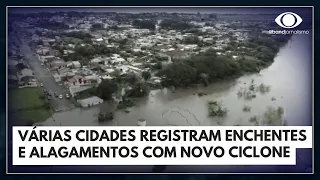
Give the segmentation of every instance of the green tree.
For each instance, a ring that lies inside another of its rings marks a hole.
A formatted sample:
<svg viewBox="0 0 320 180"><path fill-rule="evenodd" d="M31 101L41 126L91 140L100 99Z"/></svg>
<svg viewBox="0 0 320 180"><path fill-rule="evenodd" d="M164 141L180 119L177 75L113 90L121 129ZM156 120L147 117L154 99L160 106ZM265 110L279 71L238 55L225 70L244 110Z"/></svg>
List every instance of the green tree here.
<svg viewBox="0 0 320 180"><path fill-rule="evenodd" d="M111 99L113 94L118 91L118 87L117 83L111 80L103 80L99 85L97 89L97 95L101 98L105 100L107 100Z"/></svg>
<svg viewBox="0 0 320 180"><path fill-rule="evenodd" d="M150 79L151 77L151 73L148 71L143 71L142 73L142 77L146 80Z"/></svg>
<svg viewBox="0 0 320 180"><path fill-rule="evenodd" d="M163 80L163 85L166 86L170 85L179 86L187 86L196 81L197 77L197 72L195 68L183 62L177 61L179 62L174 62L166 67L166 68L160 71L159 74L160 76L164 76L165 78L164 82Z"/></svg>
<svg viewBox="0 0 320 180"><path fill-rule="evenodd" d="M131 90L128 91L127 94L128 97L143 97L148 95L150 91L150 90L149 86L145 83L140 81L136 83L135 83Z"/></svg>
<svg viewBox="0 0 320 180"><path fill-rule="evenodd" d="M104 25L101 23L96 23L91 25L91 30L96 31L94 30L99 30L104 29Z"/></svg>

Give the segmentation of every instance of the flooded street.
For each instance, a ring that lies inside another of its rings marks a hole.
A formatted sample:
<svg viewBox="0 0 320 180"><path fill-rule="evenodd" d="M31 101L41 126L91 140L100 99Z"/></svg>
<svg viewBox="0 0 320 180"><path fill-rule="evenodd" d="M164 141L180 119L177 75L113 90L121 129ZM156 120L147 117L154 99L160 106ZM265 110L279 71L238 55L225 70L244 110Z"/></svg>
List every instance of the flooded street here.
<svg viewBox="0 0 320 180"><path fill-rule="evenodd" d="M105 104L88 109L82 109L78 108L71 111L57 113L42 124L47 125L124 125L136 125L139 118L144 118L149 126L186 125L250 125L249 118L255 115L263 115L268 106L278 107L279 106L283 107L285 111L285 118L289 125L311 125L312 115L312 52L311 35L294 35L286 46L281 49L272 65L258 74L252 75L247 75L235 80L216 83L211 84L208 88L202 86L186 89L178 89L173 93L167 89L151 91L149 96L138 101L135 107L130 108L130 114L120 110L115 113L115 118L113 122L98 124L97 115L100 110L109 110L116 107ZM258 92L256 98L249 100L239 99L237 93L241 87L248 87L253 78L256 85L263 83L271 87L270 92L263 95ZM223 119L208 117L207 101L221 101L224 107L228 109L227 116ZM242 112L245 105L252 107L251 112ZM205 96L197 96L198 92L207 93ZM272 97L274 97L275 101L271 101Z"/></svg>

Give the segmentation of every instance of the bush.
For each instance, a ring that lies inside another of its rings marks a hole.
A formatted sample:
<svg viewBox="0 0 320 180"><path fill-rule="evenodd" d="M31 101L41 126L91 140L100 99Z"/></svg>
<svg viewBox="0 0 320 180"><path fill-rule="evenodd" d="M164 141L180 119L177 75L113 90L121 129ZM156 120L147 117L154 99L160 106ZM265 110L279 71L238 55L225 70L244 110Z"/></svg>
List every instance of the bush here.
<svg viewBox="0 0 320 180"><path fill-rule="evenodd" d="M249 106L244 106L243 109L244 112L250 112L251 111L251 107Z"/></svg>
<svg viewBox="0 0 320 180"><path fill-rule="evenodd" d="M117 104L117 109L125 109L131 107L135 105L135 101L131 99L126 99L124 100L119 102L118 106Z"/></svg>

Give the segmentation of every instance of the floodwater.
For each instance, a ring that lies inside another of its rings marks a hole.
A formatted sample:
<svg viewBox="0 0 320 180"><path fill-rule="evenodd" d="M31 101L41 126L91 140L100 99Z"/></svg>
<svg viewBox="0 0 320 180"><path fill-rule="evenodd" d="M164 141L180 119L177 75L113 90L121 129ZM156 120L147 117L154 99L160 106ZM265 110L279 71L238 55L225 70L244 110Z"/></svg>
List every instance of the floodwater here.
<svg viewBox="0 0 320 180"><path fill-rule="evenodd" d="M87 109L79 108L66 112L55 113L54 116L43 123L45 125L115 125L125 126L136 125L139 118L144 118L147 122L147 126L187 125L250 125L249 118L255 115L261 115L266 111L269 106L276 107L280 106L284 108L285 112L285 117L288 125L311 125L312 121L312 44L311 35L295 35L279 52L273 64L258 74L250 75L246 75L236 80L214 83L207 87L200 86L187 89L178 89L173 93L167 89L151 91L150 96L140 100L135 107L130 108L130 114L120 110L115 113L115 118L113 122L103 123L99 124L97 120L97 115L100 110L109 111L116 107L107 103ZM271 87L270 92L264 95L257 93L257 97L251 100L238 99L237 91L242 87L248 87L253 78L256 85L263 83ZM227 117L221 119L208 117L207 101L221 101L224 107L228 109ZM243 112L242 108L246 105L252 107L251 112ZM206 96L197 96L198 92L208 93ZM273 96L276 100L272 101Z"/></svg>

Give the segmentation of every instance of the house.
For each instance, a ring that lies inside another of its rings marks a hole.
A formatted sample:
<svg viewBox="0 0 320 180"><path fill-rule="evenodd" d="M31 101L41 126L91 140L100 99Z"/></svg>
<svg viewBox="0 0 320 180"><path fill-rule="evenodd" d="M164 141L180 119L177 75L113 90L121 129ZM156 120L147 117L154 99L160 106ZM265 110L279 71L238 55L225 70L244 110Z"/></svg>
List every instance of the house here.
<svg viewBox="0 0 320 180"><path fill-rule="evenodd" d="M60 54L61 53L57 50L51 50L46 54L53 56L59 56Z"/></svg>
<svg viewBox="0 0 320 180"><path fill-rule="evenodd" d="M36 50L37 55L38 54L43 55L48 55L50 51L50 48L48 47L43 47Z"/></svg>
<svg viewBox="0 0 320 180"><path fill-rule="evenodd" d="M49 62L53 60L58 59L54 56L50 55L46 56L39 56L39 60L42 62Z"/></svg>
<svg viewBox="0 0 320 180"><path fill-rule="evenodd" d="M62 78L61 80L61 75L57 74L53 74L53 76L56 82L61 82Z"/></svg>
<svg viewBox="0 0 320 180"><path fill-rule="evenodd" d="M78 86L85 85L89 85L92 83L90 82L92 81L88 80L82 76L76 75L74 76L70 79L68 81L69 86Z"/></svg>
<svg viewBox="0 0 320 180"><path fill-rule="evenodd" d="M115 58L109 61L111 62L111 63L115 65L122 64L125 62L126 62L126 60L122 58Z"/></svg>
<svg viewBox="0 0 320 180"><path fill-rule="evenodd" d="M95 40L98 42L102 42L103 40L103 38L99 38Z"/></svg>
<svg viewBox="0 0 320 180"><path fill-rule="evenodd" d="M79 61L72 61L73 67L76 68L81 68L81 65Z"/></svg>
<svg viewBox="0 0 320 180"><path fill-rule="evenodd" d="M100 84L101 82L101 80L98 75L91 75L83 77L91 83L91 84L94 83Z"/></svg>
<svg viewBox="0 0 320 180"><path fill-rule="evenodd" d="M72 97L78 96L77 95L78 93L84 91L88 89L90 89L94 86L90 85L87 85L89 86L73 86L69 87L69 91Z"/></svg>
<svg viewBox="0 0 320 180"><path fill-rule="evenodd" d="M20 70L20 72L18 72L18 74L19 82L22 78L27 77L33 77L34 79L34 74L32 70L27 68L23 68L25 69Z"/></svg>
<svg viewBox="0 0 320 180"><path fill-rule="evenodd" d="M63 67L57 70L57 71L59 75L66 74L64 73L71 72L71 69L66 67Z"/></svg>
<svg viewBox="0 0 320 180"><path fill-rule="evenodd" d="M95 58L90 61L92 64L98 64L105 61L103 58L99 57L97 58Z"/></svg>
<svg viewBox="0 0 320 180"><path fill-rule="evenodd" d="M96 96L95 96L85 99L80 100L76 101L83 107L88 107L96 105L103 103L103 99L100 98Z"/></svg>
<svg viewBox="0 0 320 180"><path fill-rule="evenodd" d="M50 67L54 69L59 69L67 66L66 65L66 64L64 60L60 59L57 59L50 62Z"/></svg>
<svg viewBox="0 0 320 180"><path fill-rule="evenodd" d="M203 38L202 41L206 43L213 43L214 42L213 38Z"/></svg>
<svg viewBox="0 0 320 180"><path fill-rule="evenodd" d="M24 87L35 87L37 86L37 82L34 76L34 74L32 70L27 68L23 68L25 69L19 70L21 71L17 73L18 78L17 76L19 86Z"/></svg>

